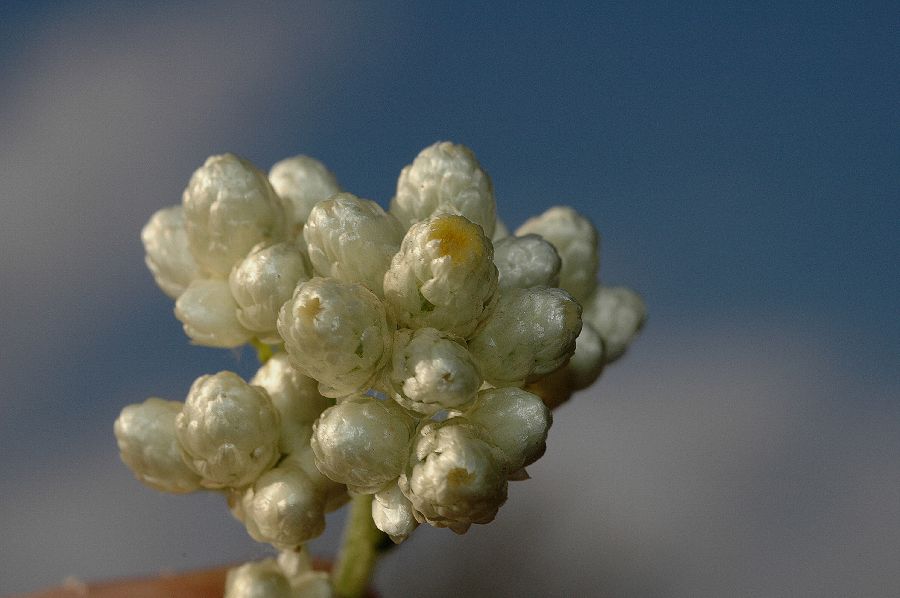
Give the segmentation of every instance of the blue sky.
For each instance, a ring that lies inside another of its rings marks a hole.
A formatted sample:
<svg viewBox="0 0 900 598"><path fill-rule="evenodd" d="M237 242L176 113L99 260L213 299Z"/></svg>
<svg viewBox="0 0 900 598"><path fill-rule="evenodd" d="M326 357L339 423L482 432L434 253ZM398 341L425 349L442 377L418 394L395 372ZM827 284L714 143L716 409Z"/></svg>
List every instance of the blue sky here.
<svg viewBox="0 0 900 598"><path fill-rule="evenodd" d="M257 550L213 497L163 498L135 483L117 459L110 426L121 407L153 394L181 400L195 376L225 368L252 374L253 356L191 347L144 266L138 231L154 210L177 202L190 173L210 154L233 150L265 168L285 156L306 152L327 163L346 189L387 204L400 169L423 147L445 138L470 145L492 176L502 217L512 226L556 203L571 204L594 220L603 235L602 281L638 288L649 304L650 324L631 354L596 386L559 412L545 464L511 499L496 524L462 538L426 533L415 554L443 553L461 562L517 539L517 522L539 508L571 513L537 539L536 563L555 563L558 592L603 588L617 595L779 594L793 578L795 594L897 594L900 586L893 564L873 573L880 556L900 550L900 453L898 273L900 218L900 49L897 8L889 3L568 3L323 3L238 4L7 3L0 8L0 378L0 489L8 497L0 559L0 592L27 590L73 574L91 578L251 558ZM602 560L603 579L586 572L590 561L552 559L574 545ZM555 478L574 458L587 465L581 482ZM387 590L404 572L390 557L379 584ZM554 496L548 488L579 487L585 499ZM167 535L199 518L191 538ZM533 588L525 566L504 562ZM211 542L229 546L216 555L204 548ZM754 568L773 571L769 587ZM422 593L443 596L438 583ZM133 535L149 535L137 550ZM690 522L707 526L690 535Z"/></svg>

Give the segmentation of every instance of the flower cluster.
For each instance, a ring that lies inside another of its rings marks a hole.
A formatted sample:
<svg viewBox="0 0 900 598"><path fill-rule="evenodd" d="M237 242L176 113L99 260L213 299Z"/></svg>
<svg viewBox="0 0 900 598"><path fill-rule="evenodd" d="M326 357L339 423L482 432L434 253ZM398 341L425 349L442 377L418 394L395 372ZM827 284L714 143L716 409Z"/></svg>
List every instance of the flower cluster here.
<svg viewBox="0 0 900 598"><path fill-rule="evenodd" d="M599 236L591 223L569 207L555 207L525 222L512 236L498 219L491 180L468 148L443 141L426 148L401 173L389 210L340 190L335 177L320 163L303 155L281 161L266 175L246 161L231 154L210 157L191 177L180 205L157 211L142 231L146 262L160 288L175 301L175 313L193 343L227 349L249 343L275 351L248 383L230 371L198 378L183 403L153 398L125 408L114 426L122 458L140 480L159 490L180 493L206 488L226 493L231 511L254 538L285 551L280 558L235 568L229 576L227 596L255 596L253 588L269 584L272 596L328 596L328 585L303 565L302 545L324 531L324 514L342 505L350 495L372 495L372 519L378 528L400 543L422 522L463 533L474 523L490 523L507 497L507 482L528 479L525 468L544 453L552 408L595 381L605 365L620 357L645 321L642 300L627 288L598 286Z"/></svg>

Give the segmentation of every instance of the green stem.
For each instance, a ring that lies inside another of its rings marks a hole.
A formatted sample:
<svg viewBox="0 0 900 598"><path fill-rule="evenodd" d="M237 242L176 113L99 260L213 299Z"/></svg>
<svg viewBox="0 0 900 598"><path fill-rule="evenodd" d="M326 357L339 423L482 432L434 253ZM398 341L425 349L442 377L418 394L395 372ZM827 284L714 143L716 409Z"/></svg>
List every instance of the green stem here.
<svg viewBox="0 0 900 598"><path fill-rule="evenodd" d="M272 348L255 337L251 339L250 344L255 348L259 362L263 365L272 357L273 353Z"/></svg>
<svg viewBox="0 0 900 598"><path fill-rule="evenodd" d="M342 598L359 598L364 596L379 552L379 547L383 542L385 535L375 527L371 514L372 495L358 495L353 498L350 512L345 526L341 548L333 572L333 582L336 595Z"/></svg>

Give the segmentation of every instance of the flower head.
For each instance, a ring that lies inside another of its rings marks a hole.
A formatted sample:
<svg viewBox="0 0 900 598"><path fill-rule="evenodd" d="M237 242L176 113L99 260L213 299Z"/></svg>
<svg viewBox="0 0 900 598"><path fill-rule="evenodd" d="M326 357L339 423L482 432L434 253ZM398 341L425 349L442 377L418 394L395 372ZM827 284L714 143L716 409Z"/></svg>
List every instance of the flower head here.
<svg viewBox="0 0 900 598"><path fill-rule="evenodd" d="M430 327L465 338L474 332L493 307L497 285L497 270L493 262L493 247L481 228L462 216L440 215L414 225L408 231L384 278L385 299L399 324L409 328Z"/></svg>
<svg viewBox="0 0 900 598"><path fill-rule="evenodd" d="M191 252L203 269L216 276L227 276L236 262L244 258L252 247L261 242L276 242L284 239L286 225L283 205L265 176L249 162L231 154L210 157L192 176L182 198L186 231Z"/></svg>
<svg viewBox="0 0 900 598"><path fill-rule="evenodd" d="M380 369L389 360L392 337L383 305L373 293L361 284L341 281L333 278L316 278L298 284L292 298L282 306L277 323L278 332L285 342L285 348L299 372L319 380L321 394L331 397L339 397L366 390Z"/></svg>
<svg viewBox="0 0 900 598"><path fill-rule="evenodd" d="M175 418L175 433L188 465L202 477L202 484L208 488L240 487L252 482L263 472L271 467L279 456L278 446L279 416L265 390L248 384L232 372L223 371L213 375L202 376L195 381L180 412Z"/></svg>
<svg viewBox="0 0 900 598"><path fill-rule="evenodd" d="M491 180L469 148L448 142L439 142L422 150L411 164L403 168L398 180L396 196L391 200L390 210L406 228L440 213L461 215L480 226L489 238L493 235L496 218L496 208Z"/></svg>

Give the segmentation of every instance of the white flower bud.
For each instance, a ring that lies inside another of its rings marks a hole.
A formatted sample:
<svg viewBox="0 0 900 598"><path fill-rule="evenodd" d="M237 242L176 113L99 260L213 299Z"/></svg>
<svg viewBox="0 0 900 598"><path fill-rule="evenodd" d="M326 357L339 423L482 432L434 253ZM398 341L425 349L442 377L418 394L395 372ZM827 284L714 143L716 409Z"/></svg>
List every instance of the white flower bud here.
<svg viewBox="0 0 900 598"><path fill-rule="evenodd" d="M570 207L556 206L539 215L528 220L515 232L517 236L533 233L540 235L555 247L561 259L560 287L567 291L580 302L584 302L597 286L597 277L599 266L599 236L593 224Z"/></svg>
<svg viewBox="0 0 900 598"><path fill-rule="evenodd" d="M380 297L383 293L383 278L398 250L405 231L395 217L387 213L375 202L357 197L349 193L340 193L315 205L310 212L303 233L311 263L319 275L349 282L360 282Z"/></svg>
<svg viewBox="0 0 900 598"><path fill-rule="evenodd" d="M176 434L188 465L203 477L203 486L211 488L240 487L252 482L275 463L279 456L278 446L279 416L265 390L248 384L232 372L223 371L213 375L200 376L192 385L182 410L175 419Z"/></svg>
<svg viewBox="0 0 900 598"><path fill-rule="evenodd" d="M413 505L418 520L423 520L436 527L448 527L458 533L464 533L472 523L484 524L493 520L500 506L505 502L507 495L507 472L504 464L506 457L494 446L482 438L483 433L480 428L462 418L453 418L440 422L429 421L419 429L414 440L410 463L398 481L400 489Z"/></svg>
<svg viewBox="0 0 900 598"><path fill-rule="evenodd" d="M265 176L249 162L231 154L209 157L203 166L194 172L183 195L185 226L191 251L199 264L206 270L215 275L226 277L237 262L245 257L252 247L261 242L276 242L285 238L285 216L282 203Z"/></svg>
<svg viewBox="0 0 900 598"><path fill-rule="evenodd" d="M580 390L593 384L600 376L606 363L604 354L603 341L592 325L586 321L582 323L581 331L575 344L575 353L566 365L540 379L525 385L525 390L535 394L551 409L555 409L570 399L576 390Z"/></svg>
<svg viewBox="0 0 900 598"><path fill-rule="evenodd" d="M175 299L184 292L191 281L201 276L198 266L189 249L187 236L185 231L182 206L178 205L162 209L156 212L142 229L141 238L146 253L145 262L157 284L170 298Z"/></svg>
<svg viewBox="0 0 900 598"><path fill-rule="evenodd" d="M479 227L461 216L442 215L414 225L410 228L384 279L385 298L400 324L409 328L431 327L465 338L473 333L481 321L492 310L497 287L497 270L493 263L493 246Z"/></svg>
<svg viewBox="0 0 900 598"><path fill-rule="evenodd" d="M602 371L606 361L604 344L602 338L590 322L585 321L576 342L576 348L573 356L562 370L566 372L569 383L573 390L580 390L588 387L598 378Z"/></svg>
<svg viewBox="0 0 900 598"><path fill-rule="evenodd" d="M250 562L229 570L226 579L224 598L296 598L288 580L275 559L267 559L257 562Z"/></svg>
<svg viewBox="0 0 900 598"><path fill-rule="evenodd" d="M312 425L324 409L332 405L333 401L322 396L318 391L318 384L316 380L300 373L293 367L287 354L282 351L274 355L261 367L250 381L251 385L260 386L266 390L280 416L279 448L281 453L289 454L304 448L308 449Z"/></svg>
<svg viewBox="0 0 900 598"><path fill-rule="evenodd" d="M494 262L498 270L500 288L525 288L537 286L558 287L561 262L559 255L551 244L537 235L529 234L521 237L509 236L494 244Z"/></svg>
<svg viewBox="0 0 900 598"><path fill-rule="evenodd" d="M277 327L295 367L302 373L319 380L321 393L330 397L345 396L367 388L378 372L389 361L392 339L383 305L375 295L361 284L344 282L328 278L314 278L298 285L291 300L282 305Z"/></svg>
<svg viewBox="0 0 900 598"><path fill-rule="evenodd" d="M411 502L405 497L396 484L390 484L383 490L375 493L372 503L372 517L376 527L390 537L394 542L398 544L404 541L418 525L414 515L414 510Z"/></svg>
<svg viewBox="0 0 900 598"><path fill-rule="evenodd" d="M575 391L589 387L600 375L605 365L605 349L601 337L589 322L584 321L581 332L577 338L575 353L566 365L556 370L548 375L525 386L526 390L539 396L549 408L553 409L568 400Z"/></svg>
<svg viewBox="0 0 900 598"><path fill-rule="evenodd" d="M114 431L122 460L132 471L138 480L158 490L175 493L185 493L200 489L200 477L184 463L180 447L175 435L175 419L183 406L180 402L151 398L140 404L125 406L114 425Z"/></svg>
<svg viewBox="0 0 900 598"><path fill-rule="evenodd" d="M276 329L277 318L281 306L290 299L298 282L308 280L312 274L299 247L289 241L269 246L260 245L254 248L249 255L236 265L229 277L229 288L237 306L236 317L242 325L264 341L271 342L280 342Z"/></svg>
<svg viewBox="0 0 900 598"><path fill-rule="evenodd" d="M350 500L346 485L334 481L322 474L316 465L315 455L308 439L305 446L296 450L290 455L292 460L299 465L318 488L325 498L325 512L330 513L341 507ZM310 426L310 437L313 431Z"/></svg>
<svg viewBox="0 0 900 598"><path fill-rule="evenodd" d="M359 395L326 409L314 425L311 443L319 470L332 480L346 484L353 491L363 493L373 493L398 476L406 461L410 439L414 431L415 422L402 408L392 401L381 401L371 397Z"/></svg>
<svg viewBox="0 0 900 598"><path fill-rule="evenodd" d="M546 438L552 422L552 415L539 396L518 388L509 387L490 389L480 392L475 403L464 415L467 419L485 428L492 444L499 448L507 458L506 469L513 472L533 463L543 455L546 449Z"/></svg>
<svg viewBox="0 0 900 598"><path fill-rule="evenodd" d="M305 547L298 550L282 550L278 556L277 562L288 579L295 593L293 598L332 598L333 592L329 577L328 572L314 570L307 551Z"/></svg>
<svg viewBox="0 0 900 598"><path fill-rule="evenodd" d="M396 196L391 200L390 210L406 228L439 213L458 214L481 226L485 235L490 238L495 230L496 208L491 180L469 148L448 142L439 142L422 150L411 165L404 167L398 179Z"/></svg>
<svg viewBox="0 0 900 598"><path fill-rule="evenodd" d="M238 307L233 298L227 281L218 279L202 279L193 281L177 300L175 306L175 317L182 322L185 332L195 344L213 347L230 348L239 346L251 340L252 333L242 326L236 315Z"/></svg>
<svg viewBox="0 0 900 598"><path fill-rule="evenodd" d="M269 180L277 193L285 202L292 239L299 234L313 206L318 202L326 199L340 191L340 187L334 175L319 161L307 156L299 155L279 161L269 171Z"/></svg>
<svg viewBox="0 0 900 598"><path fill-rule="evenodd" d="M641 329L646 319L646 307L640 296L632 290L624 287L599 287L585 304L584 319L592 325L603 340L606 352L605 361L609 364L622 356L629 345Z"/></svg>
<svg viewBox="0 0 900 598"><path fill-rule="evenodd" d="M431 415L443 409L460 409L473 400L483 381L477 367L465 346L433 328L422 328L415 331L404 329L396 332L391 366L386 372L388 379L387 385L393 399L406 408L424 415Z"/></svg>
<svg viewBox="0 0 900 598"><path fill-rule="evenodd" d="M573 354L577 337L581 328L581 307L567 292L557 288L534 287L527 289L507 289L501 293L496 309L481 329L468 343L469 349L479 366L486 381L497 387L518 386L543 376L562 366Z"/></svg>
<svg viewBox="0 0 900 598"><path fill-rule="evenodd" d="M287 457L275 467L265 472L251 485L244 490L241 499L241 518L251 536L257 541L269 543L276 547L284 549L296 547L322 534L325 528L324 494L306 474L301 466Z"/></svg>

